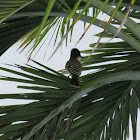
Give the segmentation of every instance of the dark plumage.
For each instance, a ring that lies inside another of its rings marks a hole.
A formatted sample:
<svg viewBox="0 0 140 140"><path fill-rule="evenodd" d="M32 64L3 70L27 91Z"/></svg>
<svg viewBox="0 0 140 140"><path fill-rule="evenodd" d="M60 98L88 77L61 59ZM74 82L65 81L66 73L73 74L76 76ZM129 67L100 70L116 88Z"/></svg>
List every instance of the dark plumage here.
<svg viewBox="0 0 140 140"><path fill-rule="evenodd" d="M78 78L80 75L82 70L82 66L80 62L79 61L81 58L80 51L78 49L74 48L73 50L72 48L70 59L71 60L67 61L65 68L66 68L71 77L71 80L70 85L73 86L78 87L76 88L81 87L79 85Z"/></svg>

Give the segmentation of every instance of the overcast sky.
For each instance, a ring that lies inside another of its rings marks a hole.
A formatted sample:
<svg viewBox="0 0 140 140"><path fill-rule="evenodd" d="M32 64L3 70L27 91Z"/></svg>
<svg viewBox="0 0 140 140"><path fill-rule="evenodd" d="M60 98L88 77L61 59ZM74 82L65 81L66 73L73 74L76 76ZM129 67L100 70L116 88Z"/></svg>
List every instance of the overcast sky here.
<svg viewBox="0 0 140 140"><path fill-rule="evenodd" d="M33 59L52 68L53 69L57 70L64 69L66 61L69 59L70 53L71 50L83 32L84 31L83 24L84 23L79 22L75 25L75 29L73 33L72 42L68 42L68 46L66 48L65 41L64 42L62 46L52 58L47 62L48 58L50 57L54 50L53 43L50 43L49 47L48 45L47 47L48 42L45 43L41 50L36 56L31 59ZM17 64L24 65L26 62L27 64L27 56L25 56L26 52L19 54L19 51L16 51L19 44L18 43L12 47L5 52L0 58L0 66L9 67L4 65L1 63L12 64ZM85 36L76 47L80 50L87 49L89 49L88 44L94 43L97 42L98 38L92 35L102 31L101 29L95 26L92 26L88 31ZM25 92L25 90L21 89L17 89L17 86L22 84L17 83L4 81L0 81L0 94L7 93L18 93ZM6 99L4 100L0 100L0 106L4 105L23 104L28 103L33 101L18 100ZM12 75L3 71L0 71L0 75L12 76ZM104 15L100 15L99 19L103 19L106 17L106 20L109 18L105 16ZM132 131L130 126L130 136L129 140L132 140ZM140 139L140 133L139 133L137 137L137 140ZM44 60L44 55L42 55L45 51L46 53L45 59ZM138 119L138 126L140 126L140 120L140 119ZM140 132L140 127L138 128L138 132ZM29 64L33 64L30 60ZM139 117L137 117L140 118L140 113L139 112ZM131 123L130 121L130 125L131 127Z"/></svg>

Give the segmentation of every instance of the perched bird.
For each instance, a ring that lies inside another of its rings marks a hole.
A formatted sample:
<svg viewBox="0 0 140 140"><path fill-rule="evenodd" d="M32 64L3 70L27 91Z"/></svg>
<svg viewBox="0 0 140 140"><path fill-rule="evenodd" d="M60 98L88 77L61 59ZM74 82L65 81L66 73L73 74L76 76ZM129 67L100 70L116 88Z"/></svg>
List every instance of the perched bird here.
<svg viewBox="0 0 140 140"><path fill-rule="evenodd" d="M66 68L68 72L71 77L70 85L75 87L77 88L81 87L79 85L78 79L80 75L82 70L82 66L80 62L79 62L82 57L80 54L80 51L77 49L75 48L71 50L71 54L69 62L68 60L65 67Z"/></svg>

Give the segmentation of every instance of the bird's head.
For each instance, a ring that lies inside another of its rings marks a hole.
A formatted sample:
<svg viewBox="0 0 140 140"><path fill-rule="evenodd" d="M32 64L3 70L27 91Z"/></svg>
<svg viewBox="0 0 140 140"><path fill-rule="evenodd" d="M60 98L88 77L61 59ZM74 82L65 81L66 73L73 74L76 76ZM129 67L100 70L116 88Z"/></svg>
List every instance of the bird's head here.
<svg viewBox="0 0 140 140"><path fill-rule="evenodd" d="M77 48L73 48L71 51L71 58L77 58L78 62L82 57L79 50Z"/></svg>

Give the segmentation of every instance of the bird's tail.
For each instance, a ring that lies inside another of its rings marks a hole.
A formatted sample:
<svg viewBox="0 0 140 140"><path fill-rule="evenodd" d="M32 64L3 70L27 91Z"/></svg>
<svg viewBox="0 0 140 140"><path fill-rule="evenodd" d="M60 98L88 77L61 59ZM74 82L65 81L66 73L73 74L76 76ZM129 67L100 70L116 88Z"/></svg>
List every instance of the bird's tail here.
<svg viewBox="0 0 140 140"><path fill-rule="evenodd" d="M76 76L72 77L72 78L70 82L70 85L76 87L77 88L81 87L79 85L78 77Z"/></svg>

